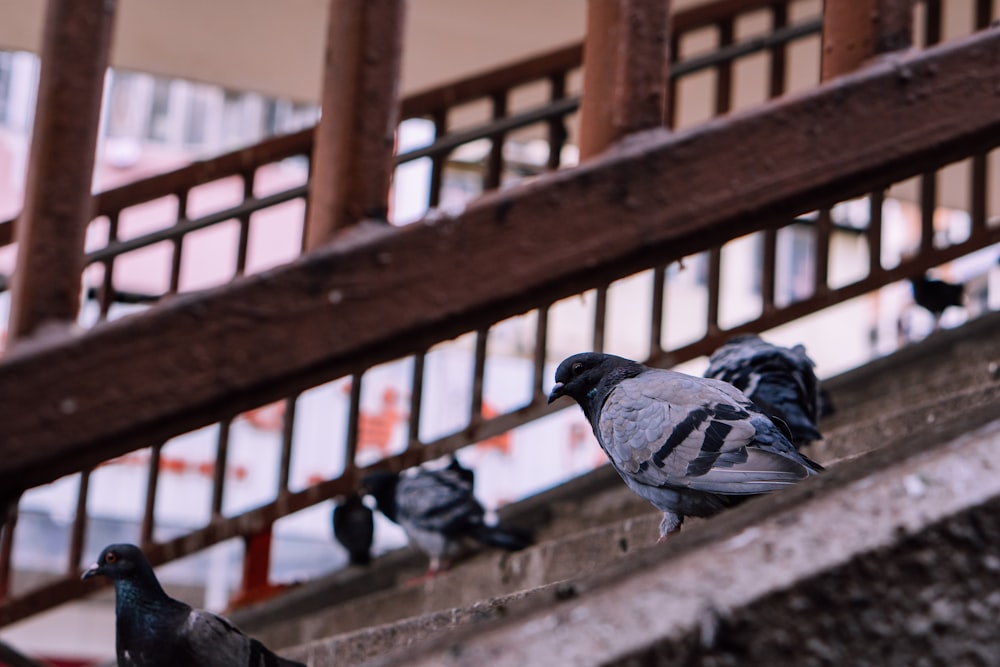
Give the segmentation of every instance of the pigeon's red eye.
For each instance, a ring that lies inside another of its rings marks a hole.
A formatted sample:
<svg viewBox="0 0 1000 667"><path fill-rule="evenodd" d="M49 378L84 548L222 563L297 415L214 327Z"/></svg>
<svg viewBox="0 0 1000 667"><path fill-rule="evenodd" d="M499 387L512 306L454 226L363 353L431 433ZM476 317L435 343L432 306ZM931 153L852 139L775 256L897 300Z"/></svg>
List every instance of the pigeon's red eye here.
<svg viewBox="0 0 1000 667"><path fill-rule="evenodd" d="M117 558L117 556L114 552L110 552L106 554L105 558L105 562L108 563L112 563L116 562Z"/></svg>

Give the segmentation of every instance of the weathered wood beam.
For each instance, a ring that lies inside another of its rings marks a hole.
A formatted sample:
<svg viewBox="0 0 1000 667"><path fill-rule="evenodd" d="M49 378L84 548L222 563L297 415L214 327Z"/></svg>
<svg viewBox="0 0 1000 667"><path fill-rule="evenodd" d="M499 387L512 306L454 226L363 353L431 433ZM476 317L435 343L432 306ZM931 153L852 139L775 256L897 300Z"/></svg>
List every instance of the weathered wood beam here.
<svg viewBox="0 0 1000 667"><path fill-rule="evenodd" d="M8 344L14 344L47 323L67 323L75 320L79 306L85 230L91 216L91 187L104 78L108 63L115 6L114 0L49 0L44 29L37 103L27 170L25 200L15 231L18 248L17 268L13 280Z"/></svg>
<svg viewBox="0 0 1000 667"><path fill-rule="evenodd" d="M306 228L306 249L312 249L328 242L338 231L363 219L386 220L389 188L393 169L392 155L399 114L398 91L405 4L403 0L330 0L326 55L321 106L323 113L317 127L312 160L312 183Z"/></svg>
<svg viewBox="0 0 1000 667"><path fill-rule="evenodd" d="M664 0L588 0L587 29L584 45L584 92L581 104L580 135L580 159L590 159L627 134L663 126L666 116L669 74L670 16L670 3Z"/></svg>
<svg viewBox="0 0 1000 667"><path fill-rule="evenodd" d="M913 15L913 0L825 0L823 20L823 46L821 60L821 78L825 80L856 70L869 60L879 55L907 48L912 45Z"/></svg>
<svg viewBox="0 0 1000 667"><path fill-rule="evenodd" d="M350 228L332 243L290 264L201 294L183 295L138 315L99 325L84 335L27 343L0 362L0 489L36 485L309 386L409 352L621 276L678 258L847 196L874 189L1000 144L1000 101L995 84L1000 65L1000 30L994 29L877 64L810 91L673 134L658 132L579 167L540 177L520 187L485 195L456 217L441 217L401 228L364 224Z"/></svg>

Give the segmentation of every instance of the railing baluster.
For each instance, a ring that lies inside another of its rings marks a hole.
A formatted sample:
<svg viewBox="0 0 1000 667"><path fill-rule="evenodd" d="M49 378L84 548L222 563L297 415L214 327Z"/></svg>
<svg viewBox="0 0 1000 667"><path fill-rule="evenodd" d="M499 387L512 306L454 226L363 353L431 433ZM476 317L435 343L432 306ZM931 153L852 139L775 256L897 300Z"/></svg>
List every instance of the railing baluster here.
<svg viewBox="0 0 1000 667"><path fill-rule="evenodd" d="M769 83L769 98L780 97L786 89L787 61L786 57L787 51L787 43L779 43L771 47L770 52ZM778 2L771 7L771 13L772 31L778 31L788 26L788 4L784 2Z"/></svg>
<svg viewBox="0 0 1000 667"><path fill-rule="evenodd" d="M179 283L183 251L184 235L179 235L172 238L173 248L168 292L175 295L179 290ZM188 215L188 197L189 193L186 189L177 194L177 222L180 223L187 221Z"/></svg>
<svg viewBox="0 0 1000 667"><path fill-rule="evenodd" d="M536 323L535 342L533 360L533 375L531 397L532 402L546 399L546 388L545 365L547 357L548 337L548 318L550 305L546 304L539 307L536 312Z"/></svg>
<svg viewBox="0 0 1000 667"><path fill-rule="evenodd" d="M768 228L762 232L761 267L762 272L761 281L762 314L767 315L775 310L776 273L777 269L777 228Z"/></svg>
<svg viewBox="0 0 1000 667"><path fill-rule="evenodd" d="M448 154L436 154L431 157L431 168L428 207L433 208L439 206L445 166L447 161ZM448 133L447 113L446 109L437 109L431 114L435 132L435 142Z"/></svg>
<svg viewBox="0 0 1000 667"><path fill-rule="evenodd" d="M987 225L988 171L988 157L986 153L980 153L972 156L970 171L970 213L972 230L970 235L975 236L986 231Z"/></svg>
<svg viewBox="0 0 1000 667"><path fill-rule="evenodd" d="M360 410L362 383L362 374L358 373L351 376L350 383L348 414L345 453L345 471L355 467L355 462L358 445L360 418Z"/></svg>
<svg viewBox="0 0 1000 667"><path fill-rule="evenodd" d="M239 235L237 247L237 258L235 272L235 276L244 275L246 266L251 217L252 213L248 211L238 216L239 228ZM243 187L243 203L254 197L254 187L256 171L251 170L241 175Z"/></svg>
<svg viewBox="0 0 1000 667"><path fill-rule="evenodd" d="M153 543L155 524L155 506L160 472L161 452L163 444L158 444L150 448L150 453L147 476L146 493L143 516L140 529L140 545L145 548Z"/></svg>
<svg viewBox="0 0 1000 667"><path fill-rule="evenodd" d="M813 290L813 296L825 294L829 291L829 269L830 239L832 231L832 221L831 210L828 206L819 209L816 223L814 227L815 233L815 256Z"/></svg>
<svg viewBox="0 0 1000 667"><path fill-rule="evenodd" d="M602 285L595 289L595 305L594 320L593 343L593 351L598 352L603 352L605 345L606 323L607 297L608 285Z"/></svg>
<svg viewBox="0 0 1000 667"><path fill-rule="evenodd" d="M935 229L934 224L934 215L936 206L937 194L936 172L927 172L920 177L920 196L921 227L920 250L921 254L929 252L934 246Z"/></svg>
<svg viewBox="0 0 1000 667"><path fill-rule="evenodd" d="M411 386L408 429L408 448L414 448L420 445L420 432L424 375L426 356L426 352L422 351L414 355Z"/></svg>
<svg viewBox="0 0 1000 667"><path fill-rule="evenodd" d="M732 61L726 61L719 64L716 69L715 106L716 115L721 115L730 111L731 107L732 83ZM718 48L722 49L732 45L734 34L734 22L731 17L716 23L718 34Z"/></svg>
<svg viewBox="0 0 1000 667"><path fill-rule="evenodd" d="M10 589L12 570L12 556L14 537L16 530L18 515L17 508L13 508L6 518L6 522L0 534L0 600L8 601L10 594Z"/></svg>
<svg viewBox="0 0 1000 667"><path fill-rule="evenodd" d="M975 29L983 29L989 27L992 21L992 0L976 0L976 4L974 25Z"/></svg>
<svg viewBox="0 0 1000 667"><path fill-rule="evenodd" d="M663 353L662 342L665 289L666 271L666 266L660 265L653 269L651 278L653 282L652 287L649 350L649 358L655 358Z"/></svg>
<svg viewBox="0 0 1000 667"><path fill-rule="evenodd" d="M213 517L221 517L223 505L228 459L228 452L232 422L232 418L226 418L220 421L216 447L216 455L213 470L211 512Z"/></svg>
<svg viewBox="0 0 1000 667"><path fill-rule="evenodd" d="M499 188L502 180L503 168L503 151L506 135L505 133L499 133L492 137L492 144L487 159L486 170L483 182L483 190L491 190ZM502 91L491 95L492 111L492 119L496 121L507 117L508 99L507 91Z"/></svg>
<svg viewBox="0 0 1000 667"><path fill-rule="evenodd" d="M298 395L294 395L284 399L284 409L282 417L281 450L279 466L279 483L278 494L279 498L288 494L289 490L291 460L294 437L295 418Z"/></svg>
<svg viewBox="0 0 1000 667"><path fill-rule="evenodd" d="M561 163L561 154L568 138L565 115L549 119L548 126L548 142L549 152L546 165L547 169L552 170L558 169ZM566 95L566 71L554 73L550 78L550 101L554 102L564 99Z"/></svg>
<svg viewBox="0 0 1000 667"><path fill-rule="evenodd" d="M483 389L489 332L489 328L477 330L476 334L474 358L474 364L469 424L471 428L477 427L483 419Z"/></svg>
<svg viewBox="0 0 1000 667"><path fill-rule="evenodd" d="M721 282L721 250L720 246L714 246L707 253L708 264L707 279L707 291L706 336L715 336L719 331L718 317L719 318Z"/></svg>
<svg viewBox="0 0 1000 667"><path fill-rule="evenodd" d="M99 315L99 319L103 320L107 319L110 308L114 300L114 282L113 278L115 258L110 256L104 263L104 273L102 279L102 284L98 293ZM108 214L108 245L118 240L119 230L119 223L120 211L115 211Z"/></svg>
<svg viewBox="0 0 1000 667"><path fill-rule="evenodd" d="M880 189L872 192L869 198L869 222L866 234L869 253L869 276L878 275L883 271L881 256L882 246L884 191Z"/></svg>
<svg viewBox="0 0 1000 667"><path fill-rule="evenodd" d="M90 478L92 473L91 469L81 471L75 513L71 531L66 574L73 575L78 574L83 551L83 546L86 534L86 526L88 518L87 505Z"/></svg>

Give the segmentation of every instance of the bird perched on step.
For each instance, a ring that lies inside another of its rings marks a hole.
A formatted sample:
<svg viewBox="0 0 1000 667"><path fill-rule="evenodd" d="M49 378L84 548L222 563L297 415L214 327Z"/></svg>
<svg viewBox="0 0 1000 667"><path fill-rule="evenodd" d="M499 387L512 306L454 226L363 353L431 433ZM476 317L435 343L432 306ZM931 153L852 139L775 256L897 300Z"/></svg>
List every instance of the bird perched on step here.
<svg viewBox="0 0 1000 667"><path fill-rule="evenodd" d="M650 367L622 357L598 353L581 353L566 358L557 368L549 402L566 395L577 401L589 422L600 445L628 487L664 513L660 526L660 541L679 529L685 516L708 517L751 496L785 488L821 471L822 467L799 452L780 429L741 392L728 383Z"/></svg>
<svg viewBox="0 0 1000 667"><path fill-rule="evenodd" d="M452 559L460 553L465 543L470 540L511 551L521 550L531 544L530 536L524 531L508 526L490 526L485 523L483 507L474 496L468 469L457 470L451 467L438 470L415 468L400 473L381 471L369 473L362 481L362 489L375 499L377 508L389 519L400 525L414 545L430 557L428 575L432 576L449 566Z"/></svg>
<svg viewBox="0 0 1000 667"><path fill-rule="evenodd" d="M802 344L789 348L768 343L755 334L746 334L733 337L711 354L704 377L722 380L738 388L763 412L771 417L780 419L790 432L792 443L798 448L822 437L817 426L819 419L831 409L825 402L820 383L814 372L814 363L807 355Z"/></svg>
<svg viewBox="0 0 1000 667"><path fill-rule="evenodd" d="M373 511L365 505L362 497L354 492L335 505L332 515L332 523L334 535L338 542L347 550L350 563L356 565L368 565L371 560L371 547L373 542L374 530Z"/></svg>
<svg viewBox="0 0 1000 667"><path fill-rule="evenodd" d="M927 310L933 315L936 329L944 311L950 306L963 306L964 287L961 283L955 284L931 278L926 275L910 278L913 297L916 304Z"/></svg>
<svg viewBox="0 0 1000 667"><path fill-rule="evenodd" d="M190 606L166 595L146 557L136 545L116 544L105 548L94 565L82 574L83 580L98 575L106 576L114 583L116 594L116 641L117 663L119 667L175 667L182 665L205 667L306 667L302 663L278 657L258 641L247 636L223 617Z"/></svg>

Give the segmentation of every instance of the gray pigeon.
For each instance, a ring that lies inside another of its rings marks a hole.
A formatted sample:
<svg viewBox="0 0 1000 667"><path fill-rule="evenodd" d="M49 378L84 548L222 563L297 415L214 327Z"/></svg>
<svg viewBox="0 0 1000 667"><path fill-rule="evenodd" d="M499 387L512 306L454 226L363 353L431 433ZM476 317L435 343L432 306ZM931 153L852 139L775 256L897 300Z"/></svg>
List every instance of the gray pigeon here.
<svg viewBox="0 0 1000 667"><path fill-rule="evenodd" d="M800 447L822 438L817 426L819 420L830 408L814 372L814 363L807 355L802 344L790 348L778 346L765 341L755 334L745 334L732 337L711 355L704 376L728 382L743 392L762 411L770 417L780 419L790 432L793 444Z"/></svg>
<svg viewBox="0 0 1000 667"><path fill-rule="evenodd" d="M98 575L108 576L114 584L116 593L116 643L117 663L119 667L176 667L182 665L204 667L307 667L302 663L278 657L258 641L247 636L223 617L190 606L167 595L160 585L151 566L139 547L129 544L115 544L105 548L96 563L82 574L83 580Z"/></svg>
<svg viewBox="0 0 1000 667"><path fill-rule="evenodd" d="M367 474L362 481L362 489L374 497L378 509L388 518L401 526L412 543L430 557L428 575L432 576L450 565L450 560L460 553L464 542L468 539L512 551L520 550L530 545L531 539L525 532L512 527L487 525L484 520L484 509L474 496L470 471L454 464L447 468L436 470L416 468L401 473L378 471Z"/></svg>
<svg viewBox="0 0 1000 667"><path fill-rule="evenodd" d="M660 541L679 528L685 516L708 517L748 497L787 487L821 471L822 467L797 451L784 433L743 394L730 384L667 370L650 368L625 358L599 353L581 353L565 359L557 368L549 403L564 395L575 399L591 424L597 440L628 487L664 513L660 526Z"/></svg>

